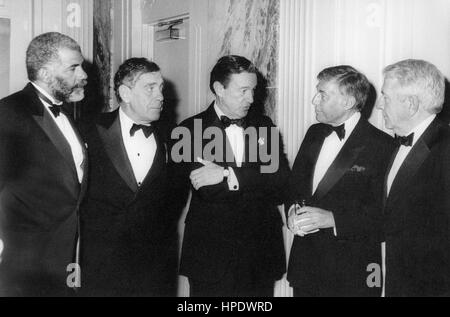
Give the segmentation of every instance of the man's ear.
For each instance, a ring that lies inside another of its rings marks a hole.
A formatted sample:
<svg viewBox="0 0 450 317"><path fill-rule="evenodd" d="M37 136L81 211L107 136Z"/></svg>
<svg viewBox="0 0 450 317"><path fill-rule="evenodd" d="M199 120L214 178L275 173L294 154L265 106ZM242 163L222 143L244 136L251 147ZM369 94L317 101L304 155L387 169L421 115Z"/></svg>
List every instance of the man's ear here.
<svg viewBox="0 0 450 317"><path fill-rule="evenodd" d="M347 96L345 106L346 110L349 110L353 109L356 105L356 100L354 96Z"/></svg>
<svg viewBox="0 0 450 317"><path fill-rule="evenodd" d="M225 89L223 85L220 82L216 81L215 83L214 81L213 87L215 92L217 96L222 97L223 97L223 93Z"/></svg>
<svg viewBox="0 0 450 317"><path fill-rule="evenodd" d="M406 98L405 102L407 102L408 109L411 115L412 116L413 116L419 111L420 107L420 101L418 96L416 95L411 95Z"/></svg>
<svg viewBox="0 0 450 317"><path fill-rule="evenodd" d="M124 85L121 85L119 88L119 94L121 98L125 103L129 103L131 98L130 95L131 95L131 91L130 88Z"/></svg>
<svg viewBox="0 0 450 317"><path fill-rule="evenodd" d="M42 67L38 72L37 74L37 78L46 84L50 84L52 82L53 78L53 77L50 70L46 67Z"/></svg>

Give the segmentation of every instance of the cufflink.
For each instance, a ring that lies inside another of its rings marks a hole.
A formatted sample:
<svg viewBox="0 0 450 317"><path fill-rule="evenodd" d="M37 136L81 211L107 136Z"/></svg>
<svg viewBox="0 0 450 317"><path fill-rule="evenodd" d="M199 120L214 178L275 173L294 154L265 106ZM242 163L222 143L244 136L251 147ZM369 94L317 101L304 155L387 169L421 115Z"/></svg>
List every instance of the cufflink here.
<svg viewBox="0 0 450 317"><path fill-rule="evenodd" d="M230 172L228 168L229 167L225 168L224 167L223 176L225 180L228 180L229 174L230 176Z"/></svg>

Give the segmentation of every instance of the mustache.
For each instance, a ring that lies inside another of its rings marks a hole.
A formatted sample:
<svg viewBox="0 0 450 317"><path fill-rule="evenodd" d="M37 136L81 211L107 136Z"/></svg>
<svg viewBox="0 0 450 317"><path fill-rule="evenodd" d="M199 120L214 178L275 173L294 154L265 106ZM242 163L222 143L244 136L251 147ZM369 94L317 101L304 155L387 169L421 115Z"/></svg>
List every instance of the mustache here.
<svg viewBox="0 0 450 317"><path fill-rule="evenodd" d="M78 83L77 84L74 88L74 89L77 88L83 88L87 85L88 81L87 80L83 80Z"/></svg>

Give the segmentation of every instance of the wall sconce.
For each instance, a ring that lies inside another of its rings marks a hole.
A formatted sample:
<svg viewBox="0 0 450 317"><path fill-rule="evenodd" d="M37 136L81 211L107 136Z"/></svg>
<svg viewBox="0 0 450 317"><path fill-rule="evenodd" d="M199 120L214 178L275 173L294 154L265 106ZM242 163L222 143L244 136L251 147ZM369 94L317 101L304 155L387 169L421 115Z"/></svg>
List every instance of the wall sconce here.
<svg viewBox="0 0 450 317"><path fill-rule="evenodd" d="M167 41L174 40L186 39L186 31L183 25L184 19L171 20L173 21L162 22L156 25L155 38L157 42Z"/></svg>

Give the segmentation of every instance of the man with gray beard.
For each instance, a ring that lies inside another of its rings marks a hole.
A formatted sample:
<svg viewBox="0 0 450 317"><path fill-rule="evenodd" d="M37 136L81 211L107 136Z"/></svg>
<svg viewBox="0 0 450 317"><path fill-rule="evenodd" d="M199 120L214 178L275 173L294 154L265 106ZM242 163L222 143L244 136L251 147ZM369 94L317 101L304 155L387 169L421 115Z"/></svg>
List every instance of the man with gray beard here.
<svg viewBox="0 0 450 317"><path fill-rule="evenodd" d="M64 296L72 294L66 283L68 266L76 261L76 246L78 230L78 208L84 193L86 170L86 162L85 145L81 140L69 116L65 112L63 103L67 101L78 101L83 99L87 76L82 67L83 59L79 45L71 38L59 33L53 32L40 35L32 40L27 50L26 60L29 83L23 90L0 100L0 239L5 243L0 268L0 296Z"/></svg>

